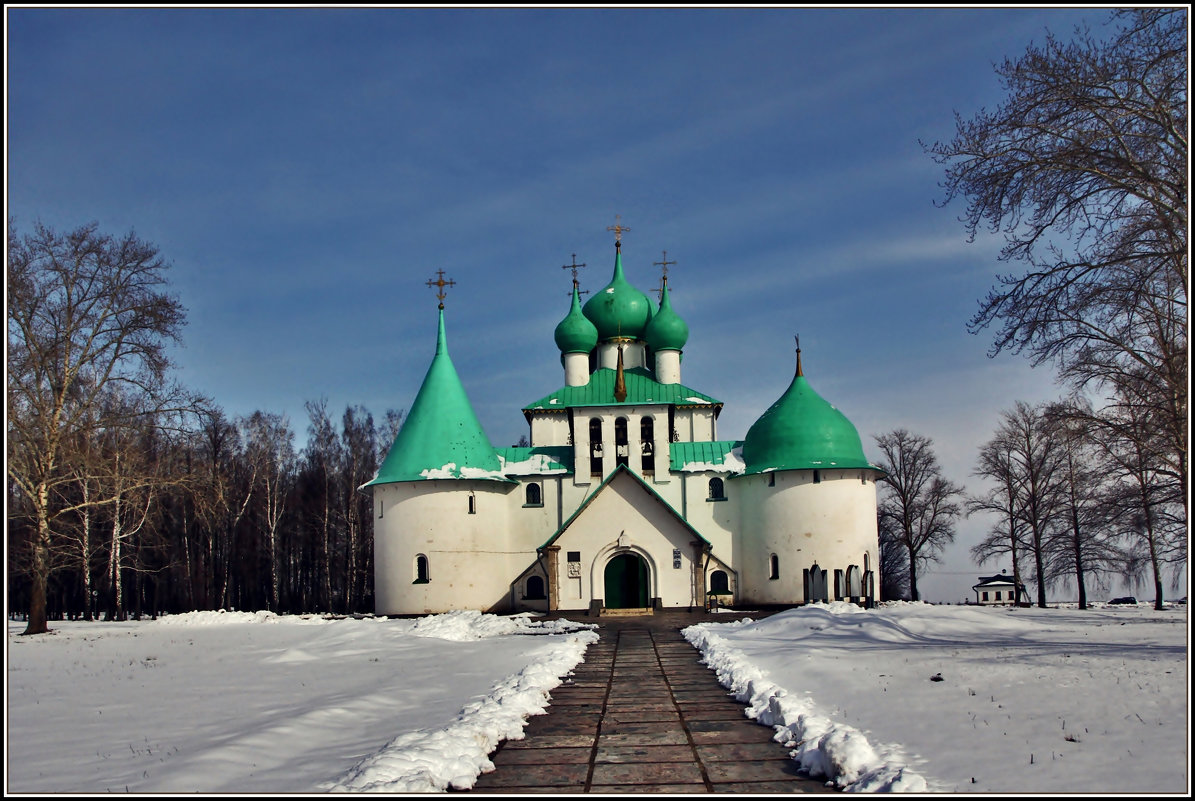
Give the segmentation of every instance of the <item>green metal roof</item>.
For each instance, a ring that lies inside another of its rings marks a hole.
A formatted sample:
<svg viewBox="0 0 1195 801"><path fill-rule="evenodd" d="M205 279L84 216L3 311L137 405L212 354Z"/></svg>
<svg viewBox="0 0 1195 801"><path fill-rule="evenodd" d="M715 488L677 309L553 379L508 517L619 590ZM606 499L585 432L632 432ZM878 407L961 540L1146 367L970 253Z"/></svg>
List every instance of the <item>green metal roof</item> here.
<svg viewBox="0 0 1195 801"><path fill-rule="evenodd" d="M498 456L480 424L470 403L447 350L443 311L441 307L439 314L436 352L419 391L399 432L376 476L364 486L407 481L439 479L482 479L510 482L502 473Z"/></svg>
<svg viewBox="0 0 1195 801"><path fill-rule="evenodd" d="M645 337L648 344L653 350L682 350L688 338L689 332L688 326L672 308L667 284L665 279L659 308L654 315L645 330Z"/></svg>
<svg viewBox="0 0 1195 801"><path fill-rule="evenodd" d="M583 314L579 300L579 295L576 281L574 281L572 300L570 311L566 316L557 326L554 333L555 342L562 353L589 353L598 343L598 331L592 322Z"/></svg>
<svg viewBox="0 0 1195 801"><path fill-rule="evenodd" d="M743 474L791 469L860 468L876 470L866 459L857 429L846 417L811 388L800 370L799 354L797 374L784 394L751 426L743 443L742 456L746 466Z"/></svg>
<svg viewBox="0 0 1195 801"><path fill-rule="evenodd" d="M634 287L625 279L621 261L621 250L617 248L614 272L611 282L593 295L583 308L584 315L596 326L601 341L620 337L641 339L654 310L654 306L644 293Z"/></svg>
<svg viewBox="0 0 1195 801"><path fill-rule="evenodd" d="M742 441L710 441L706 442L670 442L670 470L677 472L703 472L707 471L737 473L741 473L744 468L741 451Z"/></svg>
<svg viewBox="0 0 1195 801"><path fill-rule="evenodd" d="M615 399L614 392L617 370L608 368L601 368L592 373L588 385L572 387L567 386L524 407L524 413L541 410L564 410L571 407L625 405L664 404L682 406L714 406L716 414L721 408L723 402L680 384L662 384L656 381L649 372L641 368L624 369L624 378L627 394L625 400L620 402Z"/></svg>
<svg viewBox="0 0 1195 801"><path fill-rule="evenodd" d="M572 474L574 467L574 450L572 446L543 446L539 447L513 447L497 448L496 452L502 464L502 471L506 476L525 475Z"/></svg>
<svg viewBox="0 0 1195 801"><path fill-rule="evenodd" d="M554 543L567 529L572 523L594 500L606 485L610 483L617 475L624 472L633 478L646 492L650 496L663 506L686 528L699 540L708 547L710 542L699 532L669 503L637 474L626 465L620 464L594 490L576 510L538 550L546 548Z"/></svg>

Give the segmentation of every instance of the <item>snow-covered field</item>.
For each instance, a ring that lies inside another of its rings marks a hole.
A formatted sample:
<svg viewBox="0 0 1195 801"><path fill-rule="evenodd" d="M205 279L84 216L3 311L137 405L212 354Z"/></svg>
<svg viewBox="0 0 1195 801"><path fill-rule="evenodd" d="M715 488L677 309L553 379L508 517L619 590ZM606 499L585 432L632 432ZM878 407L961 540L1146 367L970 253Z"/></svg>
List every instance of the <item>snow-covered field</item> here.
<svg viewBox="0 0 1195 801"><path fill-rule="evenodd" d="M500 739L521 737L525 718L542 710L554 688L597 636L582 625L464 613L409 620L280 617L265 613L193 613L137 623L55 622L53 634L19 637L23 624L9 621L7 644L6 792L12 793L421 791L470 786ZM1189 793L1189 630L1185 605L1156 612L1148 605L1014 610L901 603L866 611L845 604L816 605L764 618L690 627L685 633L761 723L774 726L801 764L851 790L1010 793Z"/></svg>

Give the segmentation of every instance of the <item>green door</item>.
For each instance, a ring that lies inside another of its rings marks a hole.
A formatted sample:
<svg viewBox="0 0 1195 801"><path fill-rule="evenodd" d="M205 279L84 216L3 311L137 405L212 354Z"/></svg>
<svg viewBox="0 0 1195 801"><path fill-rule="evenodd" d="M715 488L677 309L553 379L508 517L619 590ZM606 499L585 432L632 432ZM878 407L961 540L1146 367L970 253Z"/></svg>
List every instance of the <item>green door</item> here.
<svg viewBox="0 0 1195 801"><path fill-rule="evenodd" d="M648 574L646 562L634 553L625 553L612 558L606 567L604 575L605 591L604 605L608 608L646 608L648 604Z"/></svg>

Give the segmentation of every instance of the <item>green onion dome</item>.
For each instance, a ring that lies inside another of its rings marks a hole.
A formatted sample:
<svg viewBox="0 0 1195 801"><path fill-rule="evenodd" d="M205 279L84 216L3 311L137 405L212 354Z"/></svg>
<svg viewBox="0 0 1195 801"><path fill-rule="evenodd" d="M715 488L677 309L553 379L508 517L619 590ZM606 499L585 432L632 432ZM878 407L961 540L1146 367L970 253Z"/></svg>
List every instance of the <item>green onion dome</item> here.
<svg viewBox="0 0 1195 801"><path fill-rule="evenodd" d="M796 375L787 390L749 429L741 449L745 466L744 475L779 470L853 468L876 469L866 459L857 429L843 414L814 391L803 375L798 351Z"/></svg>
<svg viewBox="0 0 1195 801"><path fill-rule="evenodd" d="M583 313L581 308L577 283L574 281L571 309L568 314L558 325L555 330L555 342L562 353L590 353L598 342L598 330Z"/></svg>
<svg viewBox="0 0 1195 801"><path fill-rule="evenodd" d="M648 344L654 351L669 350L683 350L689 334L689 328L680 316L675 313L671 306L667 284L665 278L660 306L646 327L645 332L645 337Z"/></svg>
<svg viewBox="0 0 1195 801"><path fill-rule="evenodd" d="M617 249L613 279L606 287L596 293L584 306L584 314L595 326L602 341L618 338L642 339L646 327L652 316L653 305L646 295L626 281L621 263L621 250Z"/></svg>

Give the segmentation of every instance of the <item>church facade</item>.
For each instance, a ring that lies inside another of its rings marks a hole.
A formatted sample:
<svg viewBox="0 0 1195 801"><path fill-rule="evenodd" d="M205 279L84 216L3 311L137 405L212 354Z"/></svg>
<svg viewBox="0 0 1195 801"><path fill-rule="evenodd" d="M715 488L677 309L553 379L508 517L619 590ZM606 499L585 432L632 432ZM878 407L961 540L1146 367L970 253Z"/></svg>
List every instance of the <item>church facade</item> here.
<svg viewBox="0 0 1195 801"><path fill-rule="evenodd" d="M493 612L683 608L697 609L715 605L789 605L840 599L871 604L879 584L875 481L883 473L866 459L856 427L809 386L797 352L795 376L786 392L751 426L742 442L717 439L719 400L682 384L681 359L689 328L672 307L665 274L658 305L625 279L620 242L616 242L613 279L582 306L575 276L571 308L555 330L565 384L521 409L530 427L529 447L494 448L481 427L448 354L443 303L440 307L435 355L404 423L375 478L362 488L373 492L376 613L389 615L424 614L471 608Z"/></svg>

